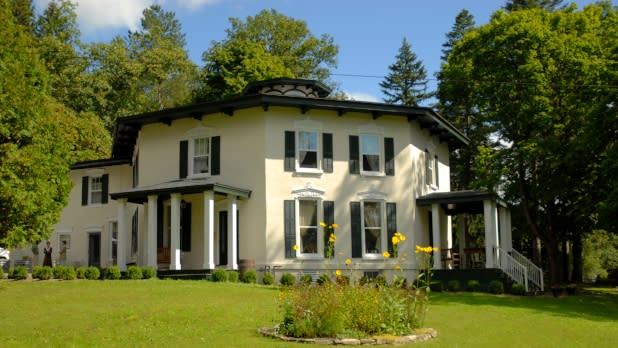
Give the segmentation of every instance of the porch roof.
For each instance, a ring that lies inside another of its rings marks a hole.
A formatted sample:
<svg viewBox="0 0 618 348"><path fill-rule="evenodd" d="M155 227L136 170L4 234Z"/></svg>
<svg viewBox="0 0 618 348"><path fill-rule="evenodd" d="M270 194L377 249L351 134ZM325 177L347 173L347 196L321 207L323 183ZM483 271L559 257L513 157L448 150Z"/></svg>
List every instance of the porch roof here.
<svg viewBox="0 0 618 348"><path fill-rule="evenodd" d="M490 192L474 190L466 190L462 191L442 192L436 192L421 196L416 199L417 206L429 206L433 204L440 204L447 215L455 215L464 213L473 214L483 214L484 210L483 201L488 200L492 200L501 206L506 207L506 204L499 199L497 194Z"/></svg>
<svg viewBox="0 0 618 348"><path fill-rule="evenodd" d="M115 200L125 198L132 203L142 204L148 201L148 195L156 195L165 197L169 196L173 193L188 194L200 193L207 191L212 191L216 194L225 195L231 195L245 198L249 198L251 194L250 190L234 187L227 185L213 182L208 178L204 179L186 179L174 180L148 186L138 187L126 191L111 193L110 197Z"/></svg>

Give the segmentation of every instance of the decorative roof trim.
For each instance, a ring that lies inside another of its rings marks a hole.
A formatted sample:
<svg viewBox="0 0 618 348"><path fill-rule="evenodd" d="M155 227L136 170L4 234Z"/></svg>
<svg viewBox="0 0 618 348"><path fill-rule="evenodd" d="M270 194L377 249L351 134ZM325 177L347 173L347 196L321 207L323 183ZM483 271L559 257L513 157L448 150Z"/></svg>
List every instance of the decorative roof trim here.
<svg viewBox="0 0 618 348"><path fill-rule="evenodd" d="M124 165L129 165L132 163L131 158L115 158L113 159L106 159L87 161L79 162L74 164L69 168L73 170L78 169L85 169L105 167L109 166Z"/></svg>

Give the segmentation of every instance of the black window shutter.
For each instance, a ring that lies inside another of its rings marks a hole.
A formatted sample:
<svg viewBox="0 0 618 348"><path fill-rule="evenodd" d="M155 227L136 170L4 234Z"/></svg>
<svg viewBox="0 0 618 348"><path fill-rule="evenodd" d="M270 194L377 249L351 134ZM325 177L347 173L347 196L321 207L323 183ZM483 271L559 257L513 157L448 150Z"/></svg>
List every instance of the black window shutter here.
<svg viewBox="0 0 618 348"><path fill-rule="evenodd" d="M88 176L84 176L83 178L82 176L82 205L88 205L89 199L89 178Z"/></svg>
<svg viewBox="0 0 618 348"><path fill-rule="evenodd" d="M285 146L284 171L291 172L295 171L295 132L291 131L285 131Z"/></svg>
<svg viewBox="0 0 618 348"><path fill-rule="evenodd" d="M181 223L182 229L181 238L180 242L182 251L189 252L191 251L191 203L186 202L183 210L182 211Z"/></svg>
<svg viewBox="0 0 618 348"><path fill-rule="evenodd" d="M333 173L333 137L331 133L323 133L323 164L322 168L325 173Z"/></svg>
<svg viewBox="0 0 618 348"><path fill-rule="evenodd" d="M101 203L103 204L107 204L108 202L108 198L109 188L108 190L109 184L109 174L103 174L102 177L102 192Z"/></svg>
<svg viewBox="0 0 618 348"><path fill-rule="evenodd" d="M334 201L323 201L323 214L324 222L329 226L334 223ZM330 235L329 230L324 234L324 255L326 256L327 253L328 243ZM334 257L335 253L334 246L330 257ZM336 229L331 231L336 234Z"/></svg>
<svg viewBox="0 0 618 348"><path fill-rule="evenodd" d="M218 136L213 136L215 137L211 137L211 175L219 175L220 173L220 137Z"/></svg>
<svg viewBox="0 0 618 348"><path fill-rule="evenodd" d="M295 226L295 200L284 200L284 231L285 253L285 258L296 258L296 253L294 249L296 233Z"/></svg>
<svg viewBox="0 0 618 348"><path fill-rule="evenodd" d="M388 249L391 254L393 250L392 238L397 230L396 211L396 203L386 203L387 229Z"/></svg>
<svg viewBox="0 0 618 348"><path fill-rule="evenodd" d="M438 169L439 165L438 158L437 154L434 158L434 167L435 185L437 187L439 187L439 174Z"/></svg>
<svg viewBox="0 0 618 348"><path fill-rule="evenodd" d="M349 174L360 174L359 155L359 136L350 135L349 138Z"/></svg>
<svg viewBox="0 0 618 348"><path fill-rule="evenodd" d="M179 178L182 179L187 177L188 175L188 141L186 140L182 140L184 141L180 141L179 162Z"/></svg>
<svg viewBox="0 0 618 348"><path fill-rule="evenodd" d="M394 148L394 139L392 138L384 138L384 142L385 164L385 174L391 176L395 175L395 171Z"/></svg>
<svg viewBox="0 0 618 348"><path fill-rule="evenodd" d="M351 220L351 230L352 258L362 258L362 237L361 214L361 206L360 202L350 202Z"/></svg>

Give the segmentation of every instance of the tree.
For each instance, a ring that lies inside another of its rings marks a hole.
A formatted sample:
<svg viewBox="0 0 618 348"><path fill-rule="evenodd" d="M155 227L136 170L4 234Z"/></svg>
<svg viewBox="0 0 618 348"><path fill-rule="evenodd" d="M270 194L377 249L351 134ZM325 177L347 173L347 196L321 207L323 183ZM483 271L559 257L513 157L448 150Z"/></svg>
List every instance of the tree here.
<svg viewBox="0 0 618 348"><path fill-rule="evenodd" d="M464 35L475 27L475 22L473 17L468 10L464 9L459 12L455 19L455 22L450 32L446 34L447 41L443 45L441 60L446 61L454 45L462 39Z"/></svg>
<svg viewBox="0 0 618 348"><path fill-rule="evenodd" d="M509 14L500 11L495 14L490 23L464 36L463 40L455 46L443 68L444 76L457 76L459 80L468 82L473 88L472 107L483 113L480 122L492 127L492 137L498 140L491 146L483 147L475 163L478 170L488 174L484 183L486 188L495 190L499 187L508 202L520 209L525 221L523 228L542 240L548 253L551 283L558 282L567 278L561 267L561 250L566 241L578 239L595 224L593 219L597 208L595 202L602 201L605 193L596 188L598 171L591 170L599 161L599 149L590 144L584 130L590 128L590 122L595 118L615 117L615 113L592 114L607 102L606 95L611 84L605 78L615 64L615 42L607 28L616 27L616 9L606 4L586 7L582 12L573 8L552 12L541 10L514 11Z"/></svg>
<svg viewBox="0 0 618 348"><path fill-rule="evenodd" d="M10 3L13 15L17 24L19 24L25 27L28 32L33 32L34 28L34 7L32 4L32 0L10 0Z"/></svg>
<svg viewBox="0 0 618 348"><path fill-rule="evenodd" d="M562 4L563 0L508 0L504 8L507 11L511 12L519 10L534 9L544 9L550 11L554 11Z"/></svg>
<svg viewBox="0 0 618 348"><path fill-rule="evenodd" d="M318 38L311 34L305 22L288 17L274 10L265 10L254 16L250 16L243 20L236 18L230 18L231 28L226 30L227 38L219 42L213 42L211 48L203 53L202 58L205 64L200 76L199 85L195 93L195 99L199 101L217 99L239 93L247 84L260 79L282 77L315 79L327 83L331 68L336 66L336 57L338 50L332 37L325 34Z"/></svg>
<svg viewBox="0 0 618 348"><path fill-rule="evenodd" d="M395 63L389 65L389 73L380 84L382 91L387 97L383 99L387 103L396 104L400 104L408 106L417 106L422 101L432 97L432 93L427 93L427 72L422 62L418 59L416 54L412 51L411 47L406 38L403 38L402 44L396 57Z"/></svg>

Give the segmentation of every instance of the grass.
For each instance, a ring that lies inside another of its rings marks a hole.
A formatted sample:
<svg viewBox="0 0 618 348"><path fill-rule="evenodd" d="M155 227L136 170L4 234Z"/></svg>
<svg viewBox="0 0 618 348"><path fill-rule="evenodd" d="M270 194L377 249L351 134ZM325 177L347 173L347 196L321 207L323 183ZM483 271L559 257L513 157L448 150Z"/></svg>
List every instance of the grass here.
<svg viewBox="0 0 618 348"><path fill-rule="evenodd" d="M168 281L158 280L136 281L14 281L2 280L0 284L1 313L0 342L3 347L62 346L134 347L185 346L230 347L302 347L298 344L288 343L262 337L255 332L258 327L273 326L278 319L277 288L243 284L217 283L202 281ZM432 296L426 325L438 329L438 338L432 341L410 345L416 347L613 347L618 341L618 291L597 292L554 299L549 296L531 297L497 296L478 293L436 293Z"/></svg>

